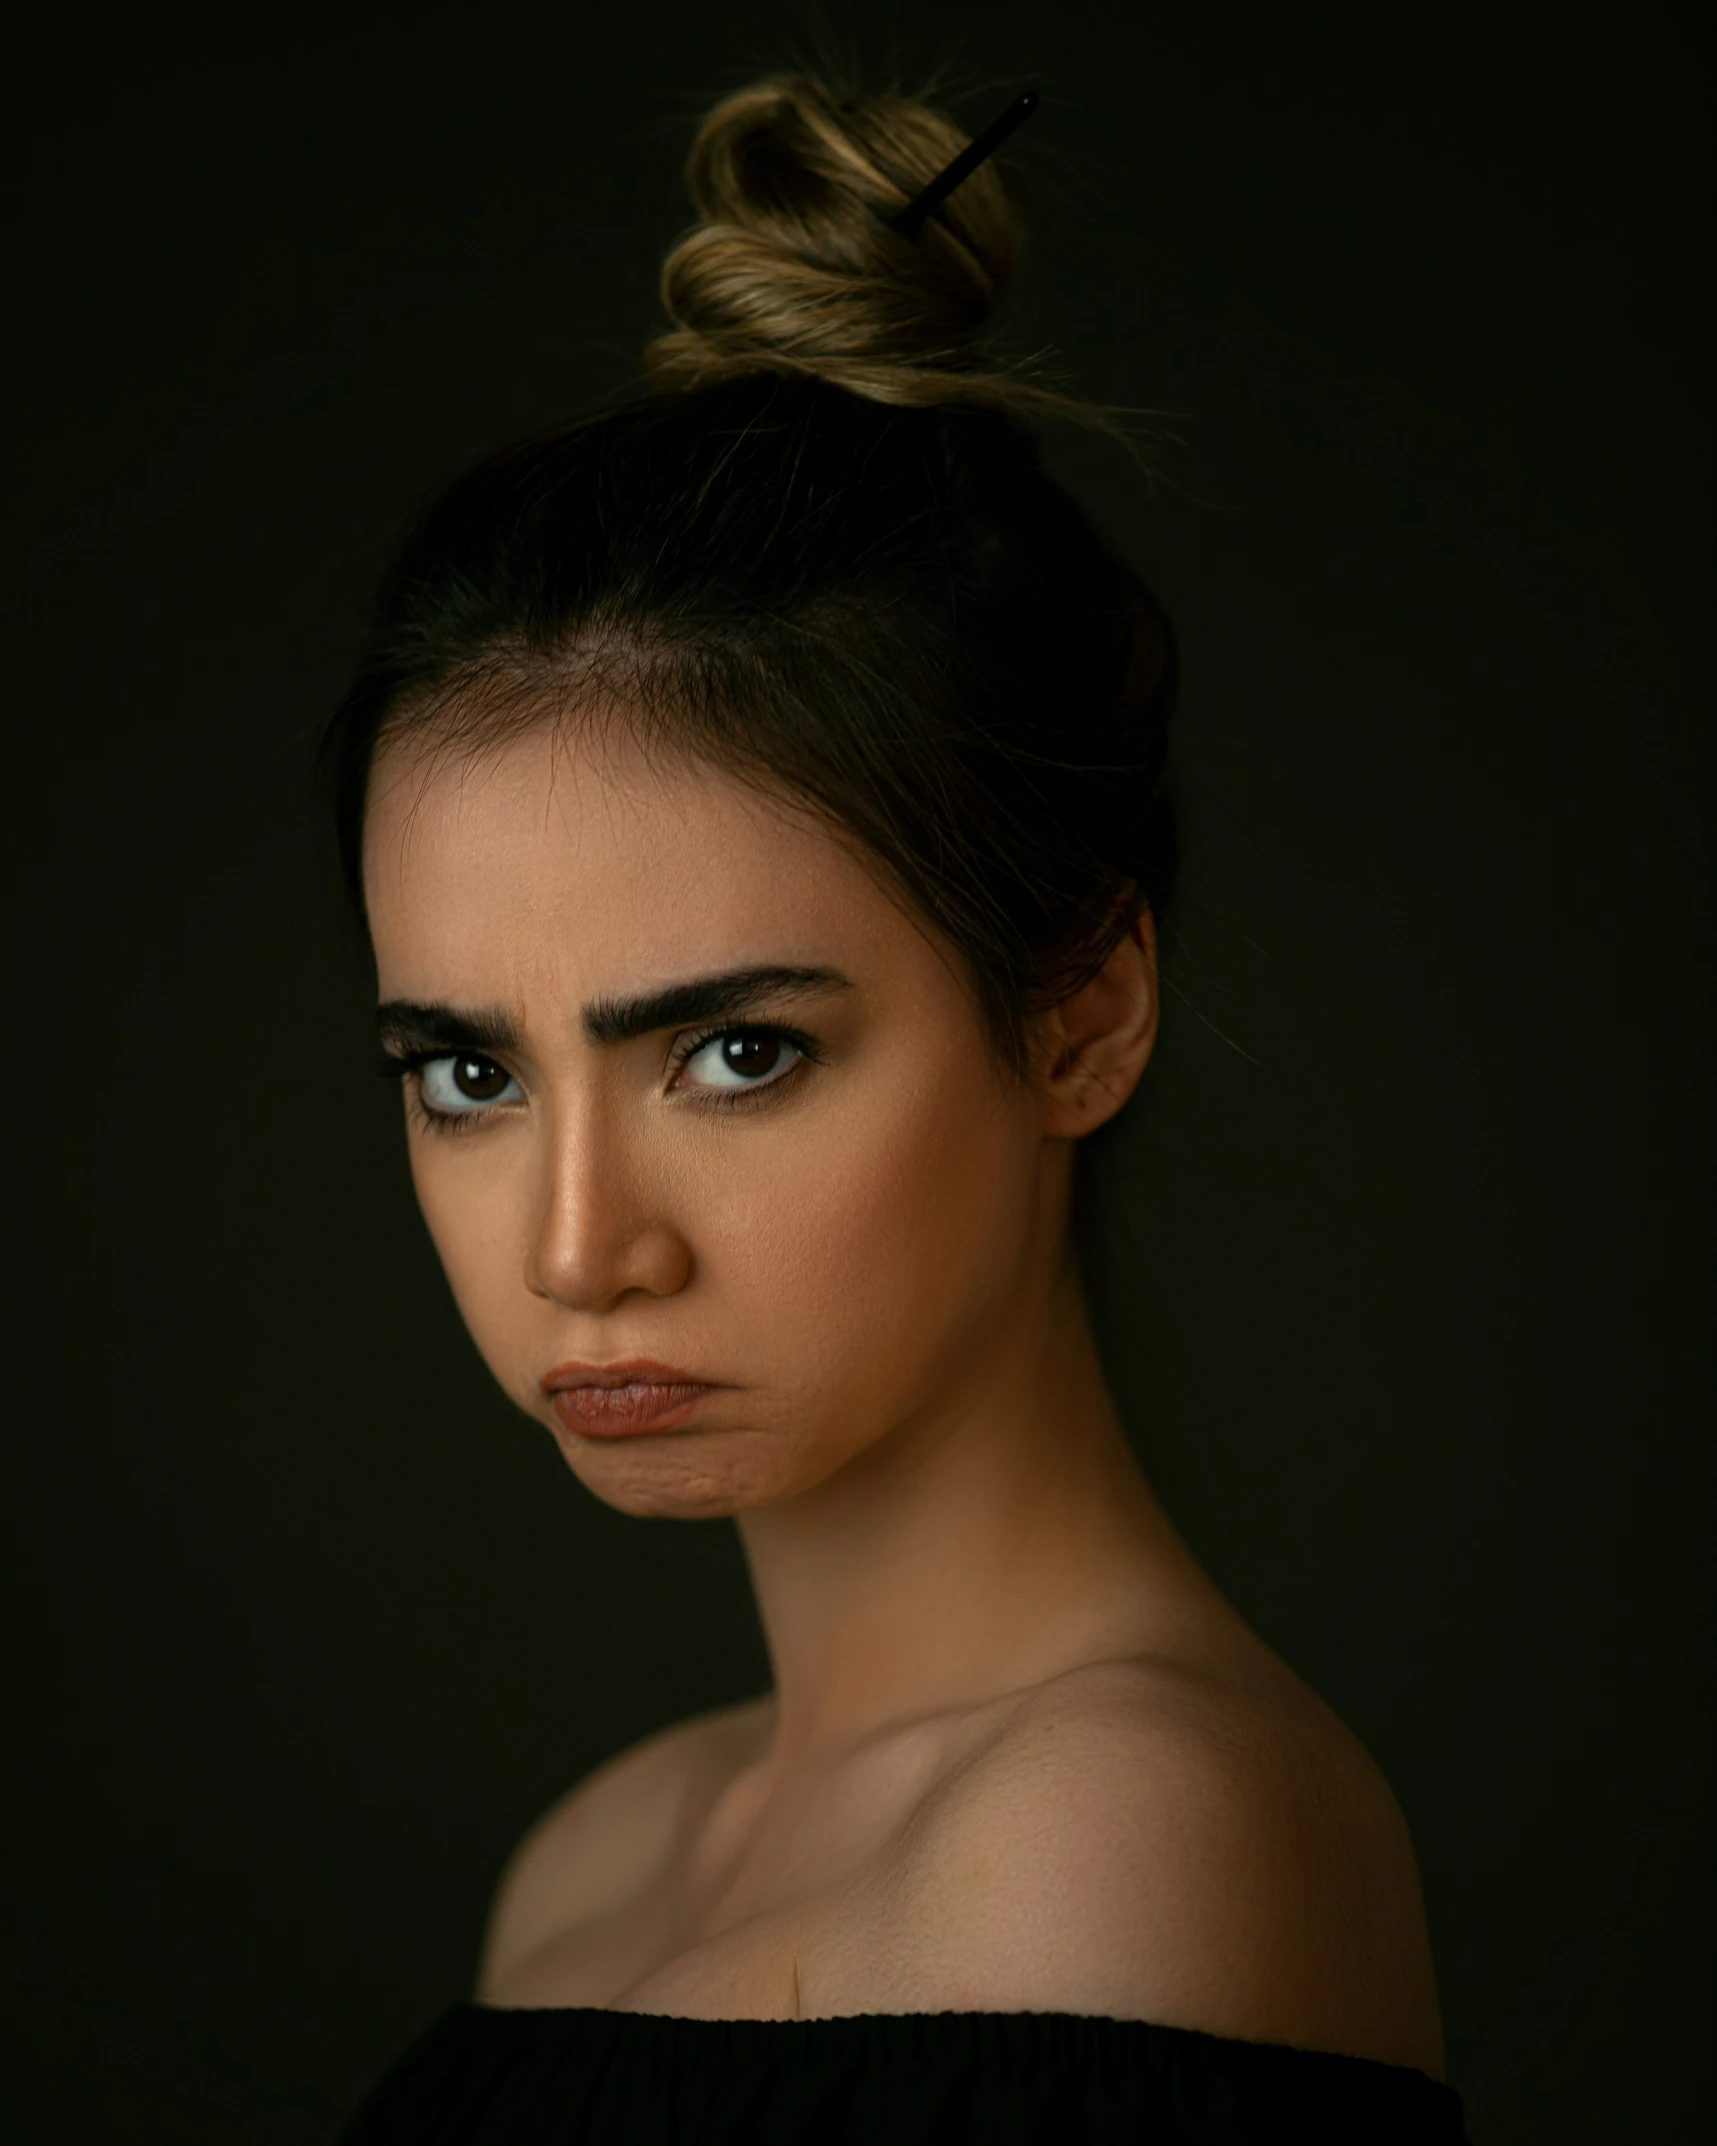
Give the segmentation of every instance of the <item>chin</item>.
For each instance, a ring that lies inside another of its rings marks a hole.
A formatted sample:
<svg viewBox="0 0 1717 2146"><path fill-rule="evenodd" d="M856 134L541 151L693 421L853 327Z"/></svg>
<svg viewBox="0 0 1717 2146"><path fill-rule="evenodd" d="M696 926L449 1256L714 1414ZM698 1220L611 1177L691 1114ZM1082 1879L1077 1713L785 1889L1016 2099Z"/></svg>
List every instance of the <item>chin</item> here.
<svg viewBox="0 0 1717 2146"><path fill-rule="evenodd" d="M754 1440L710 1431L685 1431L596 1442L557 1428L554 1436L569 1467L586 1489L610 1507L633 1518L718 1519L773 1502L805 1486L782 1467L779 1448L758 1451Z"/></svg>

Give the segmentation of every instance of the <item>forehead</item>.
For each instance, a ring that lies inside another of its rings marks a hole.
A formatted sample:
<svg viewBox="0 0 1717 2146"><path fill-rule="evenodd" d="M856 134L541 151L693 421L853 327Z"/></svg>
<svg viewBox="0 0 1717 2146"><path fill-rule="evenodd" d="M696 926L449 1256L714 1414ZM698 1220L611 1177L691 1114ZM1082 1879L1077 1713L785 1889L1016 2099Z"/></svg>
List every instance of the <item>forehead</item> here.
<svg viewBox="0 0 1717 2146"><path fill-rule="evenodd" d="M412 736L383 747L372 774L364 830L365 893L384 991L433 990L528 1000L542 981L589 991L619 989L731 965L737 958L885 960L929 952L926 933L887 892L854 844L806 812L705 763L643 751L621 723L587 726L544 722L496 746L472 747Z"/></svg>

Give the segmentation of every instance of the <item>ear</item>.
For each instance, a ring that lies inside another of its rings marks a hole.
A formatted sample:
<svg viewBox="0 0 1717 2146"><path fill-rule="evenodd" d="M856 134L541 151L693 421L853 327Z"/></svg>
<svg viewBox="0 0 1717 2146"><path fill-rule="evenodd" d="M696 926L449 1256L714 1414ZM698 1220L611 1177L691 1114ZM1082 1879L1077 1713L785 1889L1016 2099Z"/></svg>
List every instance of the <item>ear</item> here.
<svg viewBox="0 0 1717 2146"><path fill-rule="evenodd" d="M1039 1087L1045 1131L1054 1137L1077 1138L1095 1129L1118 1111L1135 1088L1153 1048L1158 1025L1159 999L1154 921L1148 909L1141 909L1096 976L1045 1016L1040 1031Z"/></svg>

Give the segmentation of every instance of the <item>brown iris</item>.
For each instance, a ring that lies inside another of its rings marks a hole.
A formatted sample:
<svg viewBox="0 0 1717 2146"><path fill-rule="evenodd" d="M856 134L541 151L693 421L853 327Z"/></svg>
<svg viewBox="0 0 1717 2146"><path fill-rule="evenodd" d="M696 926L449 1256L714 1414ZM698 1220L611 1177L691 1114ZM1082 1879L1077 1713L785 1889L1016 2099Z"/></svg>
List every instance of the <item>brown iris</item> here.
<svg viewBox="0 0 1717 2146"><path fill-rule="evenodd" d="M724 1039L720 1052L722 1063L728 1070L751 1077L767 1074L774 1069L781 1056L781 1038L764 1034L738 1033Z"/></svg>
<svg viewBox="0 0 1717 2146"><path fill-rule="evenodd" d="M494 1100L508 1085L510 1075L488 1058L467 1054L454 1058L452 1068L453 1084L461 1095L472 1101Z"/></svg>

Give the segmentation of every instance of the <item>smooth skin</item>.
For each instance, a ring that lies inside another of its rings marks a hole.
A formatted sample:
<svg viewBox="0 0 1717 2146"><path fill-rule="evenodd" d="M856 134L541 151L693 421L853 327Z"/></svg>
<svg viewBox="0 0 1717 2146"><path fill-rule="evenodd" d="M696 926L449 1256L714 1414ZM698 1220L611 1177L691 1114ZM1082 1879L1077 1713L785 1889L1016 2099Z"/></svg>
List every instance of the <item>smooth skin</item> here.
<svg viewBox="0 0 1717 2146"><path fill-rule="evenodd" d="M479 2001L736 2018L950 2010L1091 2012L1378 2058L1443 2076L1439 2015L1413 1853L1396 1800L1358 1741L1230 1608L1180 1541L1130 1452L1102 1375L1070 1248L1073 1144L1120 1108L1147 1064L1159 1018L1154 940L1146 913L1093 981L1038 1026L1029 1080L999 1067L958 957L851 840L796 806L713 769L642 753L620 714L540 722L478 758L406 736L378 758L365 830L365 882L382 1001L436 1005L510 1032L460 1090L448 1056L405 1078L412 1178L459 1307L492 1373L595 1495L628 1514L737 1520L775 1680L767 1697L668 1728L599 1768L531 1829L504 1873L482 1954ZM700 1028L593 1041L584 1008L751 965L821 969L843 980L777 992L744 1018L801 1034L815 1055L768 1036L739 1075ZM651 1356L726 1387L679 1429L602 1442L563 1425L538 1382L557 1363Z"/></svg>

